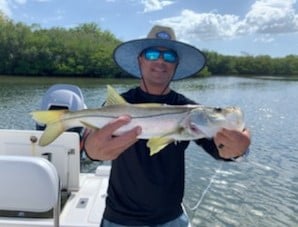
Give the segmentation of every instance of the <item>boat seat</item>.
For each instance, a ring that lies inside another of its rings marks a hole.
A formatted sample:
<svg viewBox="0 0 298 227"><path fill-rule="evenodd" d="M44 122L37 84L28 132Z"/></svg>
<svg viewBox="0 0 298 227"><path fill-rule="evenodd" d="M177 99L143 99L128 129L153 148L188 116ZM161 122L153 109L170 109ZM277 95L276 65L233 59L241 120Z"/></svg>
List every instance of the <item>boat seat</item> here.
<svg viewBox="0 0 298 227"><path fill-rule="evenodd" d="M44 212L53 209L54 226L59 226L60 202L60 188L59 177L55 167L49 161L44 158L38 157L16 156L5 155L0 157L0 180L1 184L0 197L0 210L7 210L25 212L27 211L32 212Z"/></svg>
<svg viewBox="0 0 298 227"><path fill-rule="evenodd" d="M79 190L80 159L80 142L79 135L75 132L65 132L58 137L55 141L47 146L43 147L38 145L38 141L43 132L44 131L30 130L22 130L4 129L0 129L0 156L5 155L25 156L38 157L42 157L49 160L55 167L58 173L61 184L61 189L68 192L75 191Z"/></svg>

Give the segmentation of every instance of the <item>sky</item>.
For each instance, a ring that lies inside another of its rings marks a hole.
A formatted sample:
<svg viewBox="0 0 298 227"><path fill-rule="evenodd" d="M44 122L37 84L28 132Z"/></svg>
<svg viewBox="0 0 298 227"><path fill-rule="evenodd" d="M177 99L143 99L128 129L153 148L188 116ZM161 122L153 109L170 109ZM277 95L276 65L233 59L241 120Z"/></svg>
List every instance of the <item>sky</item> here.
<svg viewBox="0 0 298 227"><path fill-rule="evenodd" d="M152 26L156 24L171 26L175 31L178 40L192 45L202 50L214 51L223 55L246 56L268 55L272 57L283 57L293 54L298 55L298 0L0 0L0 10L7 16L15 22L21 22L29 25L38 24L43 28L61 27L70 28L86 23L96 23L102 30L111 32L122 41L145 38Z"/></svg>

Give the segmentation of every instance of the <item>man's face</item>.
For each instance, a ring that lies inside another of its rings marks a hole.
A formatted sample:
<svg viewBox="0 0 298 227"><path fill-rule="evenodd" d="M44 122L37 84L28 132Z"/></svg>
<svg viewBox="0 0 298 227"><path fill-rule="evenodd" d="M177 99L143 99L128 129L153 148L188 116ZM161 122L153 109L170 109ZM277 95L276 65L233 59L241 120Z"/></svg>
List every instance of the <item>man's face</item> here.
<svg viewBox="0 0 298 227"><path fill-rule="evenodd" d="M171 80L175 72L178 62L178 58L177 54L173 51L165 48L159 47L155 47L153 48L149 48L144 51L139 57L139 63L142 74L143 79L145 80L147 85L164 86L168 84Z"/></svg>

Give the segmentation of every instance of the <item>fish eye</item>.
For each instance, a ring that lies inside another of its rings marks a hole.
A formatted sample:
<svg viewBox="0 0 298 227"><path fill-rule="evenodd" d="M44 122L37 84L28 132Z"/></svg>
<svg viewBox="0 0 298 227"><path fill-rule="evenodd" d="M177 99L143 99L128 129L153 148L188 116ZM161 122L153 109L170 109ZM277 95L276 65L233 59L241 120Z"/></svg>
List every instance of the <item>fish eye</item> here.
<svg viewBox="0 0 298 227"><path fill-rule="evenodd" d="M217 107L213 109L215 110L213 111L218 112L222 112L222 108L218 107Z"/></svg>

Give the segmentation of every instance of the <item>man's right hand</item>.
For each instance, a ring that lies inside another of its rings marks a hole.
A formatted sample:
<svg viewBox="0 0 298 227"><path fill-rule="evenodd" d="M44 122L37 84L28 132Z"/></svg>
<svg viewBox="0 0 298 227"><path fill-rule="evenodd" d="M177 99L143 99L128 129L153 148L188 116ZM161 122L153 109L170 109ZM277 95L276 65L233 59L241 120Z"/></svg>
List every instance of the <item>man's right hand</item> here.
<svg viewBox="0 0 298 227"><path fill-rule="evenodd" d="M97 160L111 160L115 159L123 152L137 141L137 136L141 134L141 127L137 126L131 130L124 133L119 136L113 136L113 133L119 128L124 125L129 123L131 119L129 116L122 116L112 121L100 129L91 131L85 139L85 150L90 158Z"/></svg>

